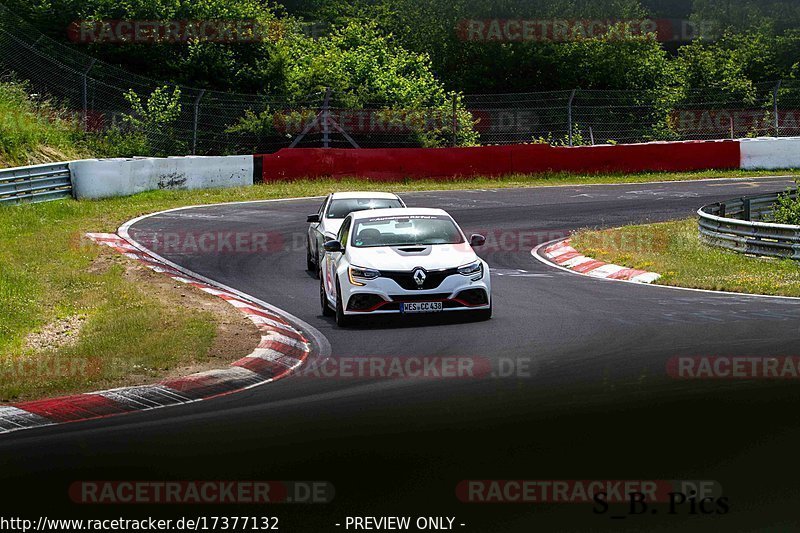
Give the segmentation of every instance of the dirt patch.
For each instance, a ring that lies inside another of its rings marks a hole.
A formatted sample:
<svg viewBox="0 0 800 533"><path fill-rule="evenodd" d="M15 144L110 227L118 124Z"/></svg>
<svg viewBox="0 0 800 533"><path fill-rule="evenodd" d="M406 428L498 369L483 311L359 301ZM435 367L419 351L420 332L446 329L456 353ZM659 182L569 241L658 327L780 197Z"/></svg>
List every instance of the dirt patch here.
<svg viewBox="0 0 800 533"><path fill-rule="evenodd" d="M43 327L39 330L28 335L25 340L24 345L25 350L43 351L56 350L61 348L75 345L86 319L86 315L74 315L56 321Z"/></svg>
<svg viewBox="0 0 800 533"><path fill-rule="evenodd" d="M261 340L261 335L256 326L242 313L222 299L208 294L198 289L176 281L166 275L155 272L146 267L115 252L103 250L90 269L97 272L105 270L113 264L121 264L125 269L124 278L135 284L160 301L163 305L177 309L183 309L187 313L205 311L214 314L216 325L216 336L209 350L206 361L174 368L164 374L162 378L179 377L202 371L227 367L228 364L252 353ZM145 384L153 381L152 377L143 380L132 377L128 385Z"/></svg>

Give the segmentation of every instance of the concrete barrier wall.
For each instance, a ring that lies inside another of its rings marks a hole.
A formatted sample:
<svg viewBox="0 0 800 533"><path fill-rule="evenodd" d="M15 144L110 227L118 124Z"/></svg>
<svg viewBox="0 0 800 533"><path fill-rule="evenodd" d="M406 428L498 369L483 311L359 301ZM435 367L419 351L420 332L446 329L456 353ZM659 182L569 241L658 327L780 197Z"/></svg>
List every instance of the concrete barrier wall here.
<svg viewBox="0 0 800 533"><path fill-rule="evenodd" d="M329 177L358 177L382 181L394 181L408 178L447 179L480 175L495 176L518 173L567 172L594 173L664 171L688 171L708 169L771 169L800 168L800 137L712 141L662 142L627 145L606 145L574 148L543 145L519 145L460 148L336 149L283 149L273 154L255 156L146 158L124 159L84 160L69 163L75 198L90 199L130 195L149 190L195 189L243 186L262 181L266 182Z"/></svg>
<svg viewBox="0 0 800 533"><path fill-rule="evenodd" d="M391 181L412 178L448 179L480 175L497 176L518 173L538 173L554 171L593 173L664 171L686 171L708 169L737 169L740 163L739 141L691 141L686 142L591 146L587 147L554 147L547 145L519 145L454 148L345 149L283 149L275 153L256 157L262 159L264 182L326 177L359 177L382 181Z"/></svg>
<svg viewBox="0 0 800 533"><path fill-rule="evenodd" d="M772 170L794 168L800 168L800 138L796 137L788 138L768 138L744 139L740 141L741 155L740 168L750 170L762 169L767 170Z"/></svg>
<svg viewBox="0 0 800 533"><path fill-rule="evenodd" d="M218 188L253 185L254 156L241 156L215 157L185 157L122 159L84 160L70 163L74 195L79 199L91 199L125 196L151 190L168 190Z"/></svg>

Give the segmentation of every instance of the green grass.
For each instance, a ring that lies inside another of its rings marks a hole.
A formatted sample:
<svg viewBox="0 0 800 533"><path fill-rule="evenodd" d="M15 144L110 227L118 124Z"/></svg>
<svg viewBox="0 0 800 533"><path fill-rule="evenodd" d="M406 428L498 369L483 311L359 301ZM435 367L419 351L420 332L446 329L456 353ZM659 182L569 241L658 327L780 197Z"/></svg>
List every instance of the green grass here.
<svg viewBox="0 0 800 533"><path fill-rule="evenodd" d="M26 85L12 81L0 81L0 167L20 166L89 157L91 152L86 146L83 133L74 115L66 112L50 101L32 98Z"/></svg>
<svg viewBox="0 0 800 533"><path fill-rule="evenodd" d="M288 183L276 183L270 185L293 195L302 196L320 195L339 190L379 190L393 192L407 192L433 190L448 190L498 188L517 188L550 186L643 183L663 181L687 181L709 179L766 177L773 176L800 177L800 168L776 171L710 170L690 172L658 172L636 173L586 174L577 175L565 172L554 172L538 174L519 174L497 177L480 176L469 178L457 178L441 181L410 178L403 181L391 182L369 181L351 178L340 179L304 180ZM250 199L252 191L242 189L242 199Z"/></svg>
<svg viewBox="0 0 800 533"><path fill-rule="evenodd" d="M687 220L655 224L628 226L617 229L597 231L589 230L580 232L573 236L573 246L582 253L601 260L629 267L656 272L663 276L657 283L665 285L703 289L782 296L800 296L800 264L795 261L751 257L706 245L699 240L696 218Z"/></svg>
<svg viewBox="0 0 800 533"><path fill-rule="evenodd" d="M37 397L116 386L132 375L158 377L184 364L201 361L207 355L216 331L215 317L207 313L188 314L175 311L124 278L124 259L105 269L92 269L102 249L80 237L87 232L113 232L125 221L142 214L185 205L322 195L341 190L378 190L405 191L523 187L572 184L621 183L752 176L750 172L709 172L696 173L581 176L558 174L445 181L410 180L397 183L384 183L350 179L307 181L269 184L252 187L196 191L155 191L124 198L80 202L71 200L29 205L0 207L0 400ZM88 319L76 345L53 353L27 353L23 351L24 339L30 333L62 317L84 314ZM68 376L10 376L3 368L21 359L74 361L76 367L96 369Z"/></svg>
<svg viewBox="0 0 800 533"><path fill-rule="evenodd" d="M0 208L0 400L26 399L119 385L134 376L156 378L181 365L203 362L215 337L216 321L210 313L187 314L166 306L156 296L124 279L124 258L103 268L92 268L102 249L79 236L93 228L111 229L131 212L141 212L146 200L126 202L85 202L63 201L27 206ZM24 350L24 336L56 320L73 315L88 317L75 345L47 352Z"/></svg>

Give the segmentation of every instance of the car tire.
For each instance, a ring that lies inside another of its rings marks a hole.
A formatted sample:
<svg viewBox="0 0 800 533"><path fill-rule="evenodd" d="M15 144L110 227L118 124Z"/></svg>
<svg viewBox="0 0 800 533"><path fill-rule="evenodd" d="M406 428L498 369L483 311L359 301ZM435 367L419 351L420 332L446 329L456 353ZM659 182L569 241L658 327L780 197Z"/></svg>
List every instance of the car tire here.
<svg viewBox="0 0 800 533"><path fill-rule="evenodd" d="M337 281L336 311L336 320L337 326L342 327L346 327L352 323L352 319L344 313L342 300L341 297L341 292Z"/></svg>
<svg viewBox="0 0 800 533"><path fill-rule="evenodd" d="M330 317L334 316L335 312L331 308L327 300L324 284L324 279L320 278L320 303L323 316Z"/></svg>

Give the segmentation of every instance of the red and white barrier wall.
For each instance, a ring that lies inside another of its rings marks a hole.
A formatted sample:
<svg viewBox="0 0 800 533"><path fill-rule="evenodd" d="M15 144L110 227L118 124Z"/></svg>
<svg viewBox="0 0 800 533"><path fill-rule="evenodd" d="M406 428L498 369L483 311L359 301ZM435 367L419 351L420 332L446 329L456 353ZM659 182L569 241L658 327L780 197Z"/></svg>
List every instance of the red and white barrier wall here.
<svg viewBox="0 0 800 533"><path fill-rule="evenodd" d="M78 199L123 196L154 189L188 189L242 186L260 182L288 181L302 179L356 177L382 181L394 181L412 178L441 180L482 175L493 176L550 172L597 173L629 173L655 171L693 171L709 169L775 169L800 168L800 137L709 141L660 142L624 145L607 145L576 147L556 147L538 144L455 148L325 149L284 149L272 154L251 156L147 158L75 161L70 164L75 195Z"/></svg>
<svg viewBox="0 0 800 533"><path fill-rule="evenodd" d="M542 144L452 148L349 149L283 149L273 154L261 156L264 182L298 179L304 177L339 177L352 176L380 180L395 180L409 178L446 178L486 175L492 176L557 171L591 173L661 171L685 171L711 168L730 169L739 168L739 143L735 141L690 141L690 142L592 146L586 147L554 147Z"/></svg>
<svg viewBox="0 0 800 533"><path fill-rule="evenodd" d="M273 154L257 156L256 168L261 168L264 182L324 177L338 178L351 176L383 181L390 181L414 178L448 179L481 175L496 176L520 173L538 173L554 171L593 173L668 171L693 171L709 169L775 169L800 168L800 138L761 138L755 139L708 141L662 142L625 145L606 145L582 147L554 147L546 145L520 145L454 148L345 149L283 149Z"/></svg>

